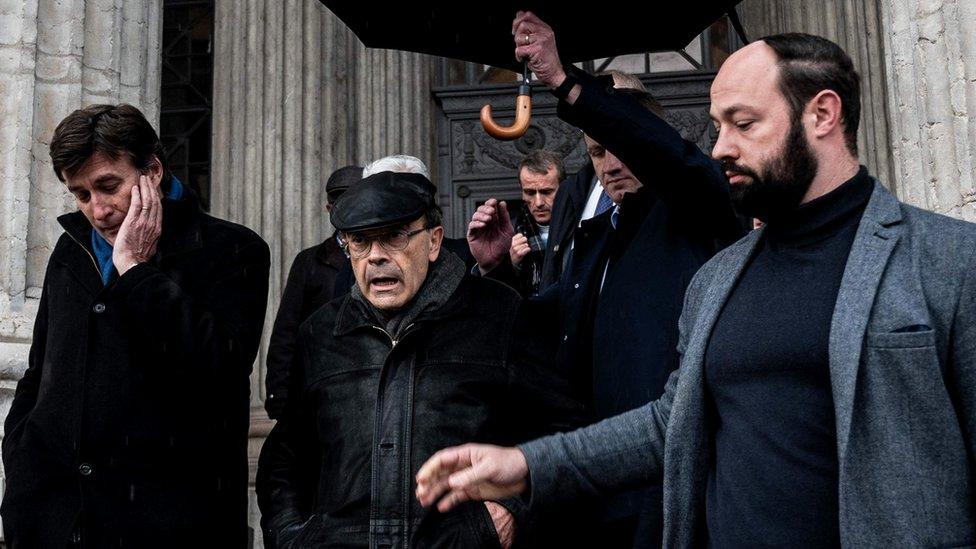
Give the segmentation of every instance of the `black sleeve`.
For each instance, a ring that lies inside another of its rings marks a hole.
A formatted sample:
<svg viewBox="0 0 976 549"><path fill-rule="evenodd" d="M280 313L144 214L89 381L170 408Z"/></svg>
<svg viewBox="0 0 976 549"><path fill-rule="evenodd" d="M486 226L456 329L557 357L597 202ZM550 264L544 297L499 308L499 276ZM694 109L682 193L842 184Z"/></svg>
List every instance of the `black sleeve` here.
<svg viewBox="0 0 976 549"><path fill-rule="evenodd" d="M554 301L534 298L522 302L515 321L510 343L509 359L511 363L510 376L511 411L510 425L518 426L513 434L514 443L519 444L553 433L570 431L588 423L590 417L585 407L571 396L569 380L555 369L554 359L559 340ZM586 530L595 526L591 518L599 515L591 502L580 502L570 511L563 509L557 513L538 509L530 509L526 497L517 497L497 502L510 511L517 522L516 541L524 546L573 546L577 541L565 526L567 522Z"/></svg>
<svg viewBox="0 0 976 549"><path fill-rule="evenodd" d="M742 228L732 208L728 184L718 164L699 149L697 145L684 139L674 128L642 106L633 97L615 91L610 77L595 77L572 67L583 89L572 106L561 100L558 107L558 116L583 131L621 159L639 180L676 211L688 216L694 228L708 232L708 236L726 242L734 241L742 235Z"/></svg>
<svg viewBox="0 0 976 549"><path fill-rule="evenodd" d="M310 513L314 492L318 484L315 466L317 453L314 412L311 408L304 393L304 336L299 334L296 344L297 367L293 369L290 379L290 396L281 416L262 447L257 468L255 490L262 517L261 523L266 543L276 547L285 546L291 537L297 536Z"/></svg>
<svg viewBox="0 0 976 549"><path fill-rule="evenodd" d="M265 407L270 418L276 419L280 417L288 397L289 372L291 368L299 326L303 320L302 316L304 307L306 284L306 263L311 257L308 250L297 255L290 269L270 338L266 361L266 377L265 381L266 391Z"/></svg>
<svg viewBox="0 0 976 549"><path fill-rule="evenodd" d="M506 252L505 256L497 266L483 275L485 277L502 283L511 288L524 297L524 294L519 273L511 261ZM480 275L480 271L473 270Z"/></svg>

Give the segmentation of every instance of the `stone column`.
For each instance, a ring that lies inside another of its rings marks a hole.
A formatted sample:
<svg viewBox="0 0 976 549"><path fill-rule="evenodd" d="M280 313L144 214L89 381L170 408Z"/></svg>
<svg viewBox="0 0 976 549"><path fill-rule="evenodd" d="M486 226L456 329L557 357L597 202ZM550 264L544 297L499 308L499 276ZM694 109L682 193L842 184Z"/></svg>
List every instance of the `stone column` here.
<svg viewBox="0 0 976 549"><path fill-rule="evenodd" d="M825 37L839 44L851 57L862 79L862 113L858 136L861 161L877 177L890 188L899 193L889 142L888 98L884 54L883 26L879 4L890 0L745 0L737 7L749 40L755 40L766 35L787 32L804 32Z"/></svg>
<svg viewBox="0 0 976 549"><path fill-rule="evenodd" d="M48 258L62 230L55 220L58 215L74 209L74 202L53 172L47 148L54 129L64 116L83 105L104 102L129 102L142 109L152 122L158 119L161 27L161 0L0 0L0 151L0 417L6 416L16 383L25 371L33 323Z"/></svg>
<svg viewBox="0 0 976 549"><path fill-rule="evenodd" d="M976 222L976 79L976 3L971 0L882 0L880 4L884 23L884 60L888 78L886 87L890 125L890 143L895 169L895 178L901 199L917 206Z"/></svg>
<svg viewBox="0 0 976 549"><path fill-rule="evenodd" d="M403 153L418 156L430 165L434 157L432 133L432 103L429 58L417 54L364 48L355 35L317 0L216 2L212 186L212 214L251 227L269 243L272 255L269 304L260 354L252 375L251 472L253 476L259 449L272 425L263 411L266 346L290 264L301 249L321 242L332 231L325 210L324 182L334 169L351 164L363 164L387 154ZM257 530L258 513L252 495L252 526ZM263 542L257 535L256 548Z"/></svg>

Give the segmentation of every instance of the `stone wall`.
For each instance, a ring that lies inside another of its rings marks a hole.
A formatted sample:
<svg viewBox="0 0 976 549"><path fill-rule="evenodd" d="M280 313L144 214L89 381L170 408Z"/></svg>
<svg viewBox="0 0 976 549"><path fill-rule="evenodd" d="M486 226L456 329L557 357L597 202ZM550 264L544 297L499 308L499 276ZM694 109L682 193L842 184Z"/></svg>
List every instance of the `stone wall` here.
<svg viewBox="0 0 976 549"><path fill-rule="evenodd" d="M0 418L6 416L17 381L25 370L33 322L48 257L62 231L55 217L74 208L74 202L53 172L48 152L49 140L57 123L67 114L83 105L105 102L126 102L139 106L154 123L158 117L161 27L160 0L0 0L0 187Z"/></svg>
<svg viewBox="0 0 976 549"><path fill-rule="evenodd" d="M884 58L887 75L886 88L890 126L890 144L900 198L917 206L976 222L976 81L976 3L972 0L886 0L880 4L884 23Z"/></svg>

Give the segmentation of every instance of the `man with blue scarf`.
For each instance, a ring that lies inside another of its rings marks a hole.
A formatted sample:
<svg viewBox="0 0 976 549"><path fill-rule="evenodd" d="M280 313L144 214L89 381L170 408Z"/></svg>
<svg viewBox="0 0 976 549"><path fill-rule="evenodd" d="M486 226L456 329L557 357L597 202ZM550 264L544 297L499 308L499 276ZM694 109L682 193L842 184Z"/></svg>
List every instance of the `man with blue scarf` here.
<svg viewBox="0 0 976 549"><path fill-rule="evenodd" d="M4 427L3 456L7 484L0 510L6 540L13 547L247 547L247 441L249 410L249 375L261 335L268 287L269 246L247 228L203 214L197 195L169 173L158 135L140 111L130 105L96 105L73 111L56 128L49 147L54 170L76 201L78 211L57 218L64 231L50 257L35 323L28 367L19 384Z"/></svg>

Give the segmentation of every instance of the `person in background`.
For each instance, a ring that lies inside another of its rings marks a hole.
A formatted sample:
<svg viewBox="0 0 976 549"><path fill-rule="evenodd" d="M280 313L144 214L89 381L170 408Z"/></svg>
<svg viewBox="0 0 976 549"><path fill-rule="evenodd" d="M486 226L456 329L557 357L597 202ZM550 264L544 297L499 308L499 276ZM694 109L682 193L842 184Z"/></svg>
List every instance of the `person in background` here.
<svg viewBox="0 0 976 549"><path fill-rule="evenodd" d="M287 402L290 369L294 356L295 343L299 325L318 308L335 297L337 275L349 261L338 243L337 235L332 233L323 242L303 250L297 254L289 271L270 338L266 361L266 389L265 408L272 420L279 418ZM362 178L362 166L345 166L334 171L329 177L325 186L327 200L325 206L326 213L330 214L335 203L344 192Z"/></svg>
<svg viewBox="0 0 976 549"><path fill-rule="evenodd" d="M518 175L523 205L515 221L515 234L512 239L509 254L511 262L518 275L519 282L517 290L525 296L538 294L547 245L553 204L560 182L564 179L564 175L561 158L553 152L542 150L535 150L524 157L518 166Z"/></svg>
<svg viewBox="0 0 976 549"><path fill-rule="evenodd" d="M570 259L576 230L583 221L605 212L613 207L613 201L603 188L594 169L593 157L577 172L560 183L551 210L551 220L549 224L549 232L540 279L539 290L544 290L557 282ZM612 77L615 88L647 91L637 76L616 70L609 70L599 75Z"/></svg>
<svg viewBox="0 0 976 549"><path fill-rule="evenodd" d="M560 331L555 366L571 380L575 396L588 407L596 421L636 408L660 397L670 374L678 367L678 323L685 291L695 272L720 249L743 234L733 209L728 185L719 165L664 121L662 107L648 92L616 88L610 76L595 77L580 71L562 72L553 35L548 31L530 36L528 44L519 43L515 55L528 58L529 66L560 100L557 111L561 118L581 129L596 173L614 207L584 222L576 229L571 258L558 283L544 290L536 299L549 303ZM605 547L633 548L635 539L643 546L660 546L662 518L662 488L659 484L619 495L607 501L602 542ZM482 272L509 283L505 267L508 257L499 251L512 229L506 207L491 199L476 212L469 227L469 244ZM568 95L574 85L580 89L579 96ZM533 23L541 29L546 24L536 18Z"/></svg>

